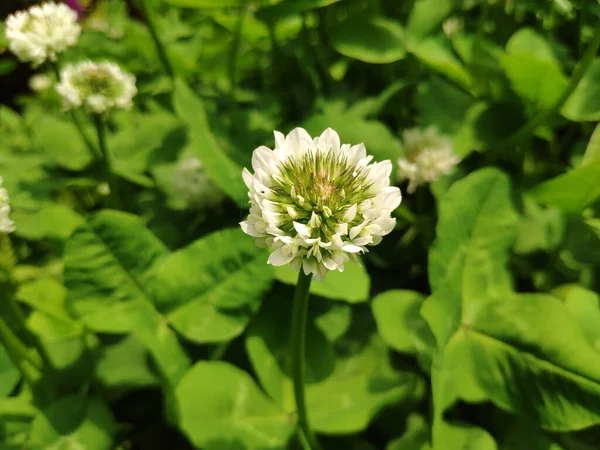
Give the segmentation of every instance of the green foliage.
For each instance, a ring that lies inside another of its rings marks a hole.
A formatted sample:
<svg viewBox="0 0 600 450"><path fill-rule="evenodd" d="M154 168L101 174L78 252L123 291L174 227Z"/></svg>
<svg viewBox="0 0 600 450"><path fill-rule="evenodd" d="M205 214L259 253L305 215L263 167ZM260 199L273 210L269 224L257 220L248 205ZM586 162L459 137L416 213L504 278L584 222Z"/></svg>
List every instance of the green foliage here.
<svg viewBox="0 0 600 450"><path fill-rule="evenodd" d="M331 126L346 144L363 143L375 161L392 161L391 183L401 188L403 198L393 231L354 263L311 284L306 331L305 391L309 423L323 449L378 450L596 450L600 441L600 71L600 7L593 1L385 0L86 0L79 44L58 56L57 69L84 59L113 61L136 76L137 93L131 110L115 110L102 118L107 145L104 158L95 119L84 111L64 112L51 65L31 69L11 55L4 24L0 22L0 173L17 230L0 236L0 449L141 449L272 450L306 448L294 394L290 334L296 270L268 265L269 249L260 248L238 225L248 214L249 197L241 170L252 169L252 151L259 146L274 147L273 130L287 133L299 125L314 136ZM447 139L460 162L451 172L410 192L396 174L400 157L409 157L405 131L433 127ZM48 75L52 87L36 92L26 86L31 74ZM2 22L9 11L33 3L21 1L1 5Z"/></svg>

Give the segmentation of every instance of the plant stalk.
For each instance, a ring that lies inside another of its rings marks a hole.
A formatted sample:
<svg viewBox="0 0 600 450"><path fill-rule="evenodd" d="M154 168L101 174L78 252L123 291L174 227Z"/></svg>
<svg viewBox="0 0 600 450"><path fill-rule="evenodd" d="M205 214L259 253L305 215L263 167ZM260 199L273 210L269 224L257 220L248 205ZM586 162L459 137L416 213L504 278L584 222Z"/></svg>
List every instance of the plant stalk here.
<svg viewBox="0 0 600 450"><path fill-rule="evenodd" d="M292 374L299 427L303 435L311 450L320 450L321 448L310 426L305 402L304 379L305 353L306 328L309 298L309 290L312 279L312 275L306 275L301 268L299 274L294 296L292 321L291 340Z"/></svg>
<svg viewBox="0 0 600 450"><path fill-rule="evenodd" d="M165 47L160 39L149 9L147 4L147 0L140 0L139 3L144 22L149 30L151 37L154 43L163 68L170 78L174 79L174 72L173 67L166 51Z"/></svg>
<svg viewBox="0 0 600 450"><path fill-rule="evenodd" d="M92 141L89 137L85 132L83 128L82 124L79 118L73 110L69 110L70 117L87 147L92 154L94 159L98 159L98 152L95 146ZM57 82L60 82L60 72L56 63L49 63L57 79Z"/></svg>
<svg viewBox="0 0 600 450"><path fill-rule="evenodd" d="M118 209L122 209L122 203L120 200L118 191L117 178L112 173L112 161L107 148L106 139L106 124L103 116L98 114L94 114L93 117L97 133L98 143L100 151L105 180L109 186L110 192L107 199L109 206Z"/></svg>
<svg viewBox="0 0 600 450"><path fill-rule="evenodd" d="M582 58L575 68L570 79L568 86L553 106L547 109L540 111L519 129L498 145L498 149L509 147L514 145L523 138L531 134L541 125L558 112L577 87L579 83L589 68L600 46L600 21L597 26L591 42Z"/></svg>
<svg viewBox="0 0 600 450"><path fill-rule="evenodd" d="M36 352L31 350L21 342L21 340L17 337L6 323L3 318L0 317L0 339L9 356L15 365L19 370L24 379L33 387L35 383L35 381L29 369L25 363L29 363L37 372L42 371L43 363L41 356Z"/></svg>

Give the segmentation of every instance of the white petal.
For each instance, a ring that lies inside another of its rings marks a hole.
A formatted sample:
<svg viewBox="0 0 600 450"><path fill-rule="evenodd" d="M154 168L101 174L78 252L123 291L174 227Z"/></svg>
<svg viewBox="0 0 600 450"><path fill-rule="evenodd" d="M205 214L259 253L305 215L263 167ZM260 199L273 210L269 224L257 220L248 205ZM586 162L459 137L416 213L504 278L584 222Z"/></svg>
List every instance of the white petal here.
<svg viewBox="0 0 600 450"><path fill-rule="evenodd" d="M354 204L344 212L343 219L346 222L351 222L355 217L357 213L358 208L358 204Z"/></svg>
<svg viewBox="0 0 600 450"><path fill-rule="evenodd" d="M290 262L295 256L293 252L290 252L289 248L285 247L276 250L271 253L268 260L268 264L275 266L282 266Z"/></svg>
<svg viewBox="0 0 600 450"><path fill-rule="evenodd" d="M338 153L340 149L340 139L338 134L332 128L328 128L319 136L318 144L319 148L323 151L332 151Z"/></svg>
<svg viewBox="0 0 600 450"><path fill-rule="evenodd" d="M362 251L362 248L358 246L350 244L346 244L342 246L342 250L346 252L353 253L358 253Z"/></svg>
<svg viewBox="0 0 600 450"><path fill-rule="evenodd" d="M282 133L278 131L274 131L275 144L275 148L280 149L284 147L285 145L285 137Z"/></svg>
<svg viewBox="0 0 600 450"><path fill-rule="evenodd" d="M252 158L252 166L255 171L261 169L268 173L272 173L271 164L274 159L274 155L271 149L270 149L265 146L260 146L253 151Z"/></svg>
<svg viewBox="0 0 600 450"><path fill-rule="evenodd" d="M312 231L311 228L306 225L293 221L293 225L295 229L301 236L310 237Z"/></svg>
<svg viewBox="0 0 600 450"><path fill-rule="evenodd" d="M295 150L300 150L304 151L308 149L313 148L313 140L305 129L298 127L290 132L285 138L286 150L294 151Z"/></svg>

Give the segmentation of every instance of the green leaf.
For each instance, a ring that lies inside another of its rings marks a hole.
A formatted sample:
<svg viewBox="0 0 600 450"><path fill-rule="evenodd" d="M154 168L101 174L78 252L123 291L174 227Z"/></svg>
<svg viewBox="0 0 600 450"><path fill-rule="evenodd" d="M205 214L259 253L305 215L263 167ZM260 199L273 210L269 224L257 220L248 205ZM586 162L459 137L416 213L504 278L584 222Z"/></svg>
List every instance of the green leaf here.
<svg viewBox="0 0 600 450"><path fill-rule="evenodd" d="M186 85L184 81L178 79L175 83L175 89L173 95L173 102L176 113L189 126L191 144L195 150L197 156L202 162L207 174L218 187L240 206L247 207L248 203L248 191L242 179L242 167L238 166L220 147L210 129L202 100Z"/></svg>
<svg viewBox="0 0 600 450"><path fill-rule="evenodd" d="M249 3L255 6L272 5L282 1L280 0L164 0L168 3L174 6L190 8L207 9L215 9L239 7L243 7L249 4Z"/></svg>
<svg viewBox="0 0 600 450"><path fill-rule="evenodd" d="M400 352L415 354L423 353L431 355L434 341L428 326L420 314L420 309L426 297L418 292L406 290L390 290L376 296L372 301L371 305L379 334L386 344Z"/></svg>
<svg viewBox="0 0 600 450"><path fill-rule="evenodd" d="M323 103L322 111L311 116L301 125L313 136L318 136L329 126L338 132L343 143L356 144L363 142L367 148L367 153L374 156L375 160L380 161L388 159L395 165L398 158L401 154L401 147L398 140L385 124L380 121L368 119L353 114L352 110L348 110L342 102L331 102Z"/></svg>
<svg viewBox="0 0 600 450"><path fill-rule="evenodd" d="M524 197L523 201L524 211L524 215L520 218L519 230L514 250L517 254L528 254L537 251L549 251L558 247L562 241L565 232L566 222L564 215L559 210L552 208L547 209L540 206L529 197Z"/></svg>
<svg viewBox="0 0 600 450"><path fill-rule="evenodd" d="M27 210L24 208L15 209L10 218L15 221L17 228L16 234L24 238L31 240L38 240L46 238L64 240L68 238L72 233L82 222L84 219L71 208L65 205L56 203L50 203L38 209L32 210Z"/></svg>
<svg viewBox="0 0 600 450"><path fill-rule="evenodd" d="M344 272L334 271L330 271L323 280L311 282L310 293L331 299L344 300L350 303L355 303L367 301L369 295L370 285L370 278L364 267L350 262L345 265ZM292 270L288 265L275 268L275 274L278 281L292 285L296 284L298 276L298 272Z"/></svg>
<svg viewBox="0 0 600 450"><path fill-rule="evenodd" d="M34 122L31 127L34 145L43 150L54 163L64 168L71 170L81 170L87 166L92 160L93 156L75 127L65 119L60 119L52 115L39 113L29 120Z"/></svg>
<svg viewBox="0 0 600 450"><path fill-rule="evenodd" d="M95 373L96 378L109 393L109 398L113 400L121 397L128 392L159 385L159 379L153 371L148 356L148 352L140 341L133 335L129 335L112 345L103 346L101 353L98 358Z"/></svg>
<svg viewBox="0 0 600 450"><path fill-rule="evenodd" d="M572 94L565 103L561 110L561 114L568 119L574 121L596 121L600 120L600 58L595 58L592 63Z"/></svg>
<svg viewBox="0 0 600 450"><path fill-rule="evenodd" d="M471 76L459 59L455 56L451 47L447 42L439 38L428 38L408 48L421 62L432 70L446 77L468 91L471 88L472 82Z"/></svg>
<svg viewBox="0 0 600 450"><path fill-rule="evenodd" d="M198 362L183 378L176 390L176 394L179 407L180 427L196 447L205 448L261 450L285 448L295 428L294 418L282 410L259 389L249 375L236 367L224 362Z"/></svg>
<svg viewBox="0 0 600 450"><path fill-rule="evenodd" d="M407 429L401 437L393 440L386 446L386 450L430 450L429 442L430 428L421 415L413 414L407 419Z"/></svg>
<svg viewBox="0 0 600 450"><path fill-rule="evenodd" d="M507 53L515 55L529 55L541 60L546 61L559 68L559 70L561 65L550 43L545 39L543 35L533 29L528 27L524 27L516 31L507 42L506 47Z"/></svg>
<svg viewBox="0 0 600 450"><path fill-rule="evenodd" d="M410 14L406 28L407 35L411 43L422 39L429 35L442 30L440 29L443 22L449 15L452 11L455 3L453 0L417 0L414 4L413 8Z"/></svg>
<svg viewBox="0 0 600 450"><path fill-rule="evenodd" d="M274 23L275 21L282 20L291 16L315 9L325 7L339 2L343 0L282 0L272 6L266 7L257 12L257 17L261 20L267 23Z"/></svg>
<svg viewBox="0 0 600 450"><path fill-rule="evenodd" d="M574 286L568 290L564 303L567 309L579 324L588 341L596 350L600 352L600 296L594 292L579 286Z"/></svg>
<svg viewBox="0 0 600 450"><path fill-rule="evenodd" d="M382 64L391 63L403 59L406 54L404 43L402 26L395 21L382 17L371 17L340 23L336 29L332 31L331 44L335 50L345 56L365 62L375 64Z"/></svg>
<svg viewBox="0 0 600 450"><path fill-rule="evenodd" d="M0 399L11 394L17 385L21 377L19 370L14 365L11 359L3 346L0 346Z"/></svg>
<svg viewBox="0 0 600 450"><path fill-rule="evenodd" d="M133 332L151 352L167 379L173 382L178 380L188 367L189 362L175 335L152 304L148 273L150 267L157 259L168 255L166 247L147 229L139 218L125 213L105 210L90 217L87 222L78 228L67 242L65 250L65 284L68 290L67 302L70 310L92 330L107 333L124 333Z"/></svg>
<svg viewBox="0 0 600 450"><path fill-rule="evenodd" d="M239 228L222 230L202 238L158 262L152 271L152 280L153 298L158 309L165 314L170 324L180 333L188 339L201 343L226 341L240 334L244 329L250 317L259 307L262 296L269 288L273 279L272 267L266 264L268 253L260 248Z"/></svg>
<svg viewBox="0 0 600 450"><path fill-rule="evenodd" d="M439 446L436 442L432 450L497 450L497 444L489 433L483 429L465 423L455 422L444 423Z"/></svg>
<svg viewBox="0 0 600 450"><path fill-rule="evenodd" d="M581 166L589 165L595 163L597 164L600 163L600 123L595 128L589 141L582 161Z"/></svg>
<svg viewBox="0 0 600 450"><path fill-rule="evenodd" d="M526 54L505 54L501 60L501 64L504 69L506 74L510 81L513 89L520 97L529 103L534 107L540 109L549 109L553 107L565 90L568 84L568 79L562 72L560 67L551 62Z"/></svg>
<svg viewBox="0 0 600 450"><path fill-rule="evenodd" d="M423 388L419 379L407 373L400 374L393 371L388 364L386 345L374 335L369 337L361 334L360 343L342 338L338 345L346 350L345 355L337 358L334 363L332 346L313 324L313 318L311 314L307 331L307 349L313 349L307 353L307 369L306 390L308 414L315 430L329 434L355 433L365 429L373 418L386 404L411 402L422 395ZM261 384L286 412L292 413L295 409L290 369L289 338L291 305L278 295L266 301L247 332L246 347L251 362Z"/></svg>
<svg viewBox="0 0 600 450"><path fill-rule="evenodd" d="M511 280L506 268L508 257L508 250L514 241L516 235L517 217L510 199L510 184L507 176L495 169L485 168L471 174L462 180L455 182L442 199L440 205L440 219L437 226L437 238L429 253L429 279L433 293L439 290L451 290L463 296L463 301L475 300L482 296L489 297L501 296L511 290Z"/></svg>
<svg viewBox="0 0 600 450"><path fill-rule="evenodd" d="M556 207L570 213L578 213L596 201L600 196L600 164L596 163L583 166L546 181L536 186L529 192L533 199L543 204Z"/></svg>
<svg viewBox="0 0 600 450"><path fill-rule="evenodd" d="M115 422L107 406L99 399L94 397L86 398L79 396L73 396L59 400L43 410L34 420L31 426L27 447L34 449L47 449L54 448L63 450L77 450L83 448L91 450L111 450L113 446L113 436L115 432Z"/></svg>

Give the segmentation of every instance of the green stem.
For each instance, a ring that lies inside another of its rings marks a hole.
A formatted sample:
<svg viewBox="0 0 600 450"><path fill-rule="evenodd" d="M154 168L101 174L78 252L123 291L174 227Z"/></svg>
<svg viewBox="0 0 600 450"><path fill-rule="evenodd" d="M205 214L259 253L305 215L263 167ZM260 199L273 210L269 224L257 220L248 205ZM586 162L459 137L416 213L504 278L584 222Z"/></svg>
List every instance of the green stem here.
<svg viewBox="0 0 600 450"><path fill-rule="evenodd" d="M0 340L5 348L10 358L20 371L23 377L30 385L34 385L35 381L31 374L29 368L25 365L25 361L41 372L43 366L43 362L40 355L26 347L7 325L3 318L0 318Z"/></svg>
<svg viewBox="0 0 600 450"><path fill-rule="evenodd" d="M97 150L92 141L87 134L86 134L80 121L74 110L70 110L70 117L87 147L92 154L95 160L98 156ZM57 82L60 82L60 72L58 66L55 62L51 62L50 65L57 79Z"/></svg>
<svg viewBox="0 0 600 450"><path fill-rule="evenodd" d="M141 12L145 23L149 31L156 48L161 63L165 71L172 80L174 77L174 70L165 48L159 36L149 9L147 4L147 0L140 0L139 3L141 7Z"/></svg>
<svg viewBox="0 0 600 450"><path fill-rule="evenodd" d="M312 274L306 276L302 269L300 269L294 297L292 321L291 338L292 374L299 427L309 445L312 450L320 450L320 446L315 436L310 427L305 403L304 382L305 348L306 328L309 298L309 291L312 278Z"/></svg>
<svg viewBox="0 0 600 450"><path fill-rule="evenodd" d="M103 116L98 114L94 114L93 117L97 133L98 143L100 151L105 180L109 186L110 192L107 199L108 203L108 206L113 207L120 210L122 205L119 197L117 179L112 173L112 161L107 148L106 139L106 125Z"/></svg>
<svg viewBox="0 0 600 450"><path fill-rule="evenodd" d="M230 90L230 95L233 100L235 100L235 91L237 84L237 63L239 52L239 47L241 40L241 34L245 17L247 13L247 6L248 1L246 1L240 10L234 33L234 38L231 45L231 49L229 55L229 68Z"/></svg>
<svg viewBox="0 0 600 450"><path fill-rule="evenodd" d="M600 46L600 21L596 28L595 33L591 42L582 58L574 69L568 86L552 107L540 111L519 129L498 145L500 149L513 146L523 138L531 134L541 125L558 112L577 87L591 64Z"/></svg>

